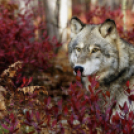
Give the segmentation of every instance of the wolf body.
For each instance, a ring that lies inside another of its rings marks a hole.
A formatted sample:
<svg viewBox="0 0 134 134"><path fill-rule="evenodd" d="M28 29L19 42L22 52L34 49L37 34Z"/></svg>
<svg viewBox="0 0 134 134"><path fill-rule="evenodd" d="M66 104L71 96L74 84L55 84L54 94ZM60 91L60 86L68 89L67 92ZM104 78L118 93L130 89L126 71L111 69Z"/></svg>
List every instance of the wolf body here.
<svg viewBox="0 0 134 134"><path fill-rule="evenodd" d="M111 96L110 97L115 99L117 102L116 109L119 110L118 104L119 106L119 103L122 107L126 101L128 105L130 109L130 110L134 110L134 105L129 103L128 97L124 92L124 88L126 85L126 81L128 81L129 79L130 89L133 89L134 81L134 46L131 44L120 38L120 37L117 31L115 22L113 20L107 19L104 23L96 25L90 24L84 24L81 20L74 16L71 20L71 40L68 46L69 56L69 60L71 64L71 65L74 69L74 73L76 74L78 69L81 71L82 79L83 84L84 84L88 91L88 85L89 87L90 83L87 78L87 76L95 74L98 78L98 82L100 83L100 87L104 92L108 90L109 91ZM133 92L130 93L133 94Z"/></svg>

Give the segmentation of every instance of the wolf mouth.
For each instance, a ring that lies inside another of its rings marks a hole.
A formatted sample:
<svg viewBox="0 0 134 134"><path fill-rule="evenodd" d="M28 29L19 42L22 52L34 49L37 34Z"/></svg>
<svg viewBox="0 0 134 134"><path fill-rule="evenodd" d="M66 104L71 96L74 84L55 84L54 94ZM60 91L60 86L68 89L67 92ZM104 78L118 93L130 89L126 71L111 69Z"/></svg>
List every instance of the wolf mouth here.
<svg viewBox="0 0 134 134"><path fill-rule="evenodd" d="M85 77L92 76L90 77L95 76L96 76L96 73L89 75L85 75L82 73L81 72L81 77ZM77 75L77 74L74 70L73 72L76 77ZM98 77L98 76L97 75L97 77Z"/></svg>

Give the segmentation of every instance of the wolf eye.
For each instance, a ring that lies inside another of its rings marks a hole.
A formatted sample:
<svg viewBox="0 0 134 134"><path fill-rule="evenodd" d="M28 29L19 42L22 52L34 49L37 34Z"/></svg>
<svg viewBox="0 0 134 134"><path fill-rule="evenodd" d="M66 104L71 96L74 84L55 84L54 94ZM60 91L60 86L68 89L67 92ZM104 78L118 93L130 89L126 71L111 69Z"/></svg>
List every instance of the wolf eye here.
<svg viewBox="0 0 134 134"><path fill-rule="evenodd" d="M82 49L77 47L76 49L78 52L82 51L80 50Z"/></svg>
<svg viewBox="0 0 134 134"><path fill-rule="evenodd" d="M95 53L100 50L98 48L94 48L92 51L92 53Z"/></svg>

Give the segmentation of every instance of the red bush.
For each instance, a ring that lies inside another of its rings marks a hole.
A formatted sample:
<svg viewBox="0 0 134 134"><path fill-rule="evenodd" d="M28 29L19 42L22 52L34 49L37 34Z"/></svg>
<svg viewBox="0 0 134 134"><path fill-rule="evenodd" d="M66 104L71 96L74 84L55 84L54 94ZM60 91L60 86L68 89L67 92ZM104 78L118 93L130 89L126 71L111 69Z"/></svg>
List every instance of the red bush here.
<svg viewBox="0 0 134 134"><path fill-rule="evenodd" d="M21 14L14 15L14 11L12 11L12 12L7 9L5 9L1 4L0 6L1 10L0 17L0 62L0 73L11 64L17 61L23 61L24 63L28 63L33 65L41 69L47 69L50 65L49 61L53 58L54 54L54 50L59 44L55 39L55 38L50 42L48 37L46 33L46 30L43 34L38 40L36 38L35 31L40 30L44 31L43 30L45 26L40 24L38 27L33 24L33 15L26 12L27 13L23 15Z"/></svg>
<svg viewBox="0 0 134 134"><path fill-rule="evenodd" d="M110 92L103 93L101 89L97 90L99 86L95 78L88 77L91 84L89 87L90 94L88 95L85 94L82 86L79 82L70 85L70 88L68 89L69 99L66 105L63 104L64 100L60 100L54 105L52 105L52 101L53 101L51 97L46 97L38 98L38 93L36 92L26 95L22 95L24 99L15 100L16 91L12 96L15 99L10 102L10 106L7 107L8 114L5 116L4 120L1 120L0 123L3 128L7 129L10 134L19 133L19 132L23 133L32 134L36 132L39 133L44 129L50 130L56 133L64 134L66 129L62 122L63 118L67 119L68 128L70 129L70 133L86 134L88 133L93 134L97 134L98 132L108 134L134 134L134 112L128 112L128 107L125 102L123 107L119 106L121 113L115 113L115 115L112 115L112 108L117 103L112 101L113 105L109 104L108 101L110 97ZM5 9L1 5L0 22L0 59L0 73L9 65L19 60L27 64L31 64L36 67L42 69L46 69L50 66L49 61L54 55L53 51L54 49L54 44L58 45L57 42L50 43L45 33L39 40L35 40L35 35L34 33L37 28L31 23L30 15L22 15L18 14L15 18L14 14ZM114 17L118 15L118 20L122 18L121 11L119 10L107 12L105 8L96 8L95 10L91 11L86 14L87 21L91 23L95 23L95 19L99 24L106 18L112 16ZM21 77L21 71L14 79L14 83L18 86L12 85L16 88L26 86L32 81L32 78L28 79L24 77ZM133 42L134 30L130 32L123 33L122 26L117 25L120 35L126 37L129 41ZM127 94L130 102L134 100L134 96L130 95L129 82L126 83L127 88L124 92ZM101 106L97 103L103 98L105 103ZM29 132L22 130L26 127L30 127ZM35 101L42 99L39 103ZM7 95L3 94L5 97L9 97ZM16 109L19 107L18 111L13 109ZM80 80L79 75L77 80ZM9 92L10 94L10 89L7 89ZM16 107L17 103L18 104L17 108Z"/></svg>
<svg viewBox="0 0 134 134"><path fill-rule="evenodd" d="M102 23L107 19L109 18L114 20L116 24L117 28L118 31L121 37L122 38L123 38L133 44L134 44L134 28L133 26L134 20L132 16L133 16L133 13L131 11L127 10L126 13L127 21L126 25L125 25L127 29L126 30L125 32L123 28L124 27L123 20L123 16L122 11L120 7L119 8L112 11L111 12L110 8L95 6L97 7L91 10L85 12L87 13L82 12L82 6L78 5L74 5L73 10L73 15L78 16L83 22L91 24L98 24Z"/></svg>
<svg viewBox="0 0 134 134"><path fill-rule="evenodd" d="M35 131L39 133L45 128L47 128L50 132L50 130L55 132L56 133L60 133L64 134L65 130L65 129L64 125L60 122L65 118L66 118L68 124L68 128L71 128L70 133L74 133L85 134L89 133L92 134L98 134L98 130L100 133L113 134L133 134L134 132L134 127L133 129L134 124L133 119L134 121L134 113L131 111L129 111L128 107L125 102L123 107L119 106L121 111L121 113L115 113L115 115L112 115L112 111L113 105L116 105L116 102L113 102L106 107L106 105L108 102L110 98L110 93L108 93L104 94L102 90L97 90L96 87L98 87L98 83L95 79L90 77L89 79L91 83L91 87L89 87L90 93L90 95L86 95L83 91L83 88L79 82L70 85L70 87L68 91L68 93L70 97L68 101L67 105L63 105L63 100L59 100L56 104L52 106L52 98L50 97L47 98L45 97L43 102L39 105L37 110L33 109L33 106L36 105L35 102L38 96L36 93L32 94L28 96L28 103L24 106L29 106L27 107L31 110L26 110L25 114L26 115L21 117L23 120L18 119L20 118L20 117L16 115L16 117L14 113L11 109L11 107L9 108L11 112L9 115L5 117L5 119L4 123L1 123L4 129L5 128L6 129L12 134L19 130L18 128L18 124L20 124L20 126L27 126L31 127L33 131L29 133L34 133ZM129 88L129 84L127 89L126 90L130 103L134 100L134 97L128 92L127 91ZM102 100L102 98L105 102L104 105L99 106L98 102ZM22 102L20 99L20 106ZM12 104L12 108L14 105L16 104ZM99 96L103 96L103 99L102 97ZM103 106L103 111L102 109Z"/></svg>
<svg viewBox="0 0 134 134"><path fill-rule="evenodd" d="M82 133L85 134L89 133L93 134L97 134L98 131L100 131L100 133L113 134L119 134L117 133L123 134L127 134L134 133L134 127L133 129L134 124L133 119L134 119L134 115L133 111L129 111L129 109L126 103L125 103L123 107L119 106L121 111L120 113L116 112L115 115L112 115L112 109L116 103L117 102L111 102L107 107L106 105L109 101L110 97L110 93L106 92L105 95L102 90L96 90L96 85L98 88L98 84L94 77L93 79L90 77L89 79L91 83L91 87L89 87L90 95L84 95L82 91L78 91L76 87L80 84L71 85L70 89L69 90L69 94L71 98L70 100L71 100L68 106L71 107L71 114L68 120L68 122L71 128L76 132ZM128 81L126 84L128 88L124 91L128 93L127 94L131 105L131 101L133 101L134 99L133 95L130 95L130 92L128 92L129 88ZM102 100L102 98L105 102L105 104L100 106L98 102ZM74 120L78 120L80 122L76 125L74 125L73 122ZM83 126L85 126L86 131L83 130ZM102 108L106 110L102 112Z"/></svg>

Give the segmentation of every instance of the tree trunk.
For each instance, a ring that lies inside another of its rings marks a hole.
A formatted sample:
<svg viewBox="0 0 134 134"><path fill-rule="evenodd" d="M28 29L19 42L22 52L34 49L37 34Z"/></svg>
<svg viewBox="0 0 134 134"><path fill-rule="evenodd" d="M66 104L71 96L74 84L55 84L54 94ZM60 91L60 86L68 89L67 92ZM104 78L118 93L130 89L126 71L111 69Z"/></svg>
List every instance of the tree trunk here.
<svg viewBox="0 0 134 134"><path fill-rule="evenodd" d="M124 25L123 27L125 31L126 29L126 4L127 0L122 0L122 12L124 16L123 19L123 24L124 22L123 26Z"/></svg>
<svg viewBox="0 0 134 134"><path fill-rule="evenodd" d="M28 1L22 0L7 0L5 1L9 1L17 5L18 6L18 10L16 10L16 13L20 12L18 13L23 14L24 14L26 13L24 12L29 10L29 12L33 13L32 7L35 5L37 5L37 1L36 0L27 2ZM36 3L35 4L35 2L36 2Z"/></svg>
<svg viewBox="0 0 134 134"><path fill-rule="evenodd" d="M97 3L97 0L92 0L90 1L91 5L91 10L94 9Z"/></svg>
<svg viewBox="0 0 134 134"><path fill-rule="evenodd" d="M56 37L58 41L63 42L65 42L67 39L67 23L69 18L70 20L71 12L71 0L44 0L45 8L46 17L47 27L48 34L51 40L54 37Z"/></svg>

